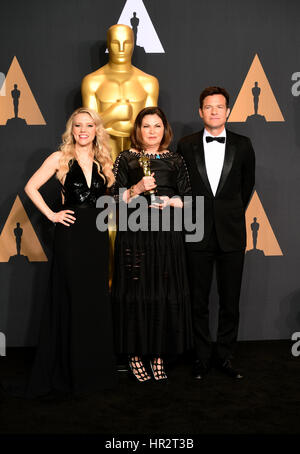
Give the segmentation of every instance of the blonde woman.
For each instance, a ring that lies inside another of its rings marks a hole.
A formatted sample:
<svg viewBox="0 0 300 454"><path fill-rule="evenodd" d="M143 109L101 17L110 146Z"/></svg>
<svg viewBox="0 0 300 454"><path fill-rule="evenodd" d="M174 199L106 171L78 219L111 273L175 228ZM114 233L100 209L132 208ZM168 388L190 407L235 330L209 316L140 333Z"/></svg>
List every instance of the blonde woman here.
<svg viewBox="0 0 300 454"><path fill-rule="evenodd" d="M111 316L108 295L108 232L99 232L96 227L96 218L99 212L96 208L96 201L114 182L107 134L97 113L87 108L79 108L71 116L67 123L59 151L52 153L30 179L25 188L26 193L37 207L48 219L56 224L49 300L45 306L36 358L27 392L29 396L36 396L55 391L75 394L114 386L115 380ZM47 205L39 190L55 174L61 184L62 202L62 209L56 213Z"/></svg>

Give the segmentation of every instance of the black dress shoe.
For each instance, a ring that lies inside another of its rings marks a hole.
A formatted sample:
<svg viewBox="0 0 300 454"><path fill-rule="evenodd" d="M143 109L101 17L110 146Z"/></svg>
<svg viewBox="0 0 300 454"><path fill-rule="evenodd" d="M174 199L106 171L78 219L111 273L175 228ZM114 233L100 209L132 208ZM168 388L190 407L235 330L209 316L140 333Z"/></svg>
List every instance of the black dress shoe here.
<svg viewBox="0 0 300 454"><path fill-rule="evenodd" d="M240 371L236 370L233 366L231 362L232 361L228 359L223 362L224 363L219 362L217 366L217 368L228 376L232 378L237 379L239 380L244 378Z"/></svg>
<svg viewBox="0 0 300 454"><path fill-rule="evenodd" d="M210 365L208 361L196 360L193 365L192 372L192 374L195 379L202 380L205 378L208 373L210 369Z"/></svg>

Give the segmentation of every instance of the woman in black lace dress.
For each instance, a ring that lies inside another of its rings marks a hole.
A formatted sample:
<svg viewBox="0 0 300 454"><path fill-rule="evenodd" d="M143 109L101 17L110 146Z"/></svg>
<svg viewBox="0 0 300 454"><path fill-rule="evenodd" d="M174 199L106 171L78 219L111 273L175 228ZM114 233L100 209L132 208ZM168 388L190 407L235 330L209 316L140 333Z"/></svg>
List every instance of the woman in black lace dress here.
<svg viewBox="0 0 300 454"><path fill-rule="evenodd" d="M109 250L108 232L99 232L96 227L96 218L100 211L96 207L96 201L114 181L108 143L108 137L96 112L85 108L80 108L75 111L68 121L60 150L50 155L27 183L25 191L40 211L50 220L56 224L49 300L45 304L37 353L27 390L27 396L36 396L55 391L75 394L114 386L116 376L114 363L112 329L108 289L108 254ZM42 197L38 189L55 174L60 181L63 200L62 210L54 213Z"/></svg>
<svg viewBox="0 0 300 454"><path fill-rule="evenodd" d="M148 382L151 378L144 363L146 358L150 358L150 366L156 382L165 380L167 376L164 367L163 356L180 353L192 347L191 317L188 284L185 265L185 255L182 231L174 231L174 212L178 210L182 212L182 197L191 193L188 174L182 156L167 150L172 136L171 128L163 112L157 106L144 109L137 115L131 140L133 148L122 152L118 157L114 165L115 181L112 191L121 204L128 203L128 220L131 214L130 203L138 197L154 189L159 200L148 204L142 216L147 217L148 231L137 229L118 230L115 243L115 260L112 296L115 324L115 338L117 353L129 355L129 365L133 374L140 383ZM169 210L170 220L170 228L165 231L162 227L162 218L163 210ZM151 176L144 176L141 159L146 156L150 161ZM159 226L151 230L151 219L159 213ZM125 188L125 192L120 193L120 188Z"/></svg>

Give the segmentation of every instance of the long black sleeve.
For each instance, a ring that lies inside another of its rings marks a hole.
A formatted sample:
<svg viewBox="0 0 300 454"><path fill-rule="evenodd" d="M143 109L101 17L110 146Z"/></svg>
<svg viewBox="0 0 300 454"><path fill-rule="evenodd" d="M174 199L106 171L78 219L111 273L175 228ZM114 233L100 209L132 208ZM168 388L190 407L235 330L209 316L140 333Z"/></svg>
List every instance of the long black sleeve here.
<svg viewBox="0 0 300 454"><path fill-rule="evenodd" d="M129 183L128 174L128 163L123 153L120 153L116 160L114 164L113 171L115 178L115 182L113 185L111 190L112 194L117 202L119 199L119 190L120 188L124 188L128 189L130 185Z"/></svg>
<svg viewBox="0 0 300 454"><path fill-rule="evenodd" d="M182 156L178 154L178 165L177 184L178 194L182 197L186 195L191 195L192 193L189 175L187 169L186 164Z"/></svg>

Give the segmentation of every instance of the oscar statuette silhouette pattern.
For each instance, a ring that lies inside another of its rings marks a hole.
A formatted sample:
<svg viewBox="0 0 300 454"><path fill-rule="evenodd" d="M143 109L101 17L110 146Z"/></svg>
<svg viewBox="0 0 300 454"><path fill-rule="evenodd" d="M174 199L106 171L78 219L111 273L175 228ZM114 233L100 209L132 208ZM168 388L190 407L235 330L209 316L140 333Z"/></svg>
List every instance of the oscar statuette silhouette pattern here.
<svg viewBox="0 0 300 454"><path fill-rule="evenodd" d="M124 24L132 27L135 37L135 43L136 47L135 51L141 51L144 53L165 53L164 49L150 17L142 0L127 0L122 11L117 24Z"/></svg>
<svg viewBox="0 0 300 454"><path fill-rule="evenodd" d="M35 262L44 262L48 261L47 257L33 227L26 212L19 196L17 195L0 235L0 262L24 261Z"/></svg>
<svg viewBox="0 0 300 454"><path fill-rule="evenodd" d="M255 190L249 204L246 213L246 224L247 238L246 255L274 256L282 256L283 254L268 218L261 202L256 191Z"/></svg>
<svg viewBox="0 0 300 454"><path fill-rule="evenodd" d="M5 96L0 96L0 126L7 125L45 125L46 123L24 74L16 57L14 57L5 79L6 92Z"/></svg>
<svg viewBox="0 0 300 454"><path fill-rule="evenodd" d="M249 122L253 123L258 122L281 122L285 121L282 114L272 89L257 54L256 54L233 107L227 122Z"/></svg>

